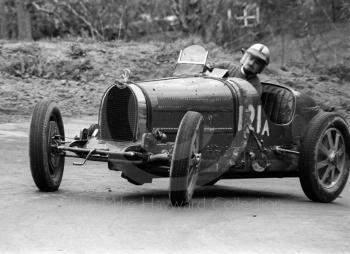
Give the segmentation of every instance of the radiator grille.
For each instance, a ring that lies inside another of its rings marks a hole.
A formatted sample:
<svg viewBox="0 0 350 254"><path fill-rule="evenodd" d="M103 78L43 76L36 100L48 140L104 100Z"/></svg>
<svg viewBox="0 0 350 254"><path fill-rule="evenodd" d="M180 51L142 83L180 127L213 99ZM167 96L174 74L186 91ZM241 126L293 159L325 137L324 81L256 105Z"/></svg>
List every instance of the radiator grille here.
<svg viewBox="0 0 350 254"><path fill-rule="evenodd" d="M137 127L137 102L135 96L129 88L120 89L117 87L113 87L107 94L103 103L104 116L102 120L102 138L106 139L110 139L118 141L130 141L135 140Z"/></svg>

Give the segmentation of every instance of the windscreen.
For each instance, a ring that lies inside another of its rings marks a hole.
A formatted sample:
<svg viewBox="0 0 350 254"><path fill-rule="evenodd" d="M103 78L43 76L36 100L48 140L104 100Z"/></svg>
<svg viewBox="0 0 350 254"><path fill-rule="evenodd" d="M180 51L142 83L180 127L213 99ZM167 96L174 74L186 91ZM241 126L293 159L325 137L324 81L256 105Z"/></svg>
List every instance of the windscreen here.
<svg viewBox="0 0 350 254"><path fill-rule="evenodd" d="M203 64L203 66L206 62L207 57L208 53L204 47L197 45L193 45L186 48L181 51L179 56L178 63L186 63L199 64Z"/></svg>
<svg viewBox="0 0 350 254"><path fill-rule="evenodd" d="M191 75L195 75L203 72L204 67L207 59L208 53L204 47L197 45L193 45L181 50L174 72L174 76Z"/></svg>

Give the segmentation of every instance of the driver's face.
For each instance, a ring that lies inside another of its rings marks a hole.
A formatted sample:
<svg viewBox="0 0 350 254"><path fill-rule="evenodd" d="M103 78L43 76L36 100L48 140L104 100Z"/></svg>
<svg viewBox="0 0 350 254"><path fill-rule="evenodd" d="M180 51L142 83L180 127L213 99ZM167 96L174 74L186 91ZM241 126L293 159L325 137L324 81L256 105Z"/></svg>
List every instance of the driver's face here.
<svg viewBox="0 0 350 254"><path fill-rule="evenodd" d="M261 72L265 66L265 63L259 58L247 53L247 57L244 59L242 63L244 71L248 74L257 74Z"/></svg>

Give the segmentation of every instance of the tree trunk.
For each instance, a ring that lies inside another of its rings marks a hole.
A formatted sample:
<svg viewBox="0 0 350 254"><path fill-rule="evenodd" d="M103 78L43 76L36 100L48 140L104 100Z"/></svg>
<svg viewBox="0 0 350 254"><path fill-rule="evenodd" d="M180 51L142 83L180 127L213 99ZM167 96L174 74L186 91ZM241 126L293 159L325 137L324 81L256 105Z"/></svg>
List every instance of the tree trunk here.
<svg viewBox="0 0 350 254"><path fill-rule="evenodd" d="M23 40L32 40L32 32L31 19L30 14L26 6L26 1L20 0L15 0L17 16L17 17L18 39Z"/></svg>
<svg viewBox="0 0 350 254"><path fill-rule="evenodd" d="M337 19L336 14L336 9L334 0L331 1L332 16L332 20L334 24L336 21L336 17Z"/></svg>
<svg viewBox="0 0 350 254"><path fill-rule="evenodd" d="M188 9L188 5L187 1L183 0L173 0L173 6L172 6L174 14L176 15L179 21L181 27L184 32L189 32L186 16Z"/></svg>
<svg viewBox="0 0 350 254"><path fill-rule="evenodd" d="M193 1L185 0L173 0L172 9L174 13L177 17L179 21L181 27L183 31L184 32L193 34L194 33L199 33L201 32L202 24L201 22L202 12L201 0L191 0Z"/></svg>
<svg viewBox="0 0 350 254"><path fill-rule="evenodd" d="M285 45L286 47L285 42L285 33L282 29L281 40L281 66L284 67L285 61Z"/></svg>
<svg viewBox="0 0 350 254"><path fill-rule="evenodd" d="M6 19L5 4L5 0L0 0L0 39L8 39L8 23Z"/></svg>

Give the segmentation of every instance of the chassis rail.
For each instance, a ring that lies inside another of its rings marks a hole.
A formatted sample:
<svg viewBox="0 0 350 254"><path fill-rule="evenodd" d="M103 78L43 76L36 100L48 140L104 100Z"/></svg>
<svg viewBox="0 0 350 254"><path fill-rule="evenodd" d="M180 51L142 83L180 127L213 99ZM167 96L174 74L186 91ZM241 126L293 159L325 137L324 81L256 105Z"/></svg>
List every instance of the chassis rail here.
<svg viewBox="0 0 350 254"><path fill-rule="evenodd" d="M73 147L68 147L63 145L56 147L59 152L70 152L75 153L75 155L65 154L66 157L80 158L84 158L84 157L77 154L81 153L85 156L85 160L82 164L75 164L78 165L83 165L87 160L96 161L108 162L110 156L114 160L118 159L120 162L124 161L144 163L155 162L162 162L169 163L171 160L171 155L167 153L155 154L146 154L138 152L127 151L119 152L105 150L97 149L92 149Z"/></svg>

